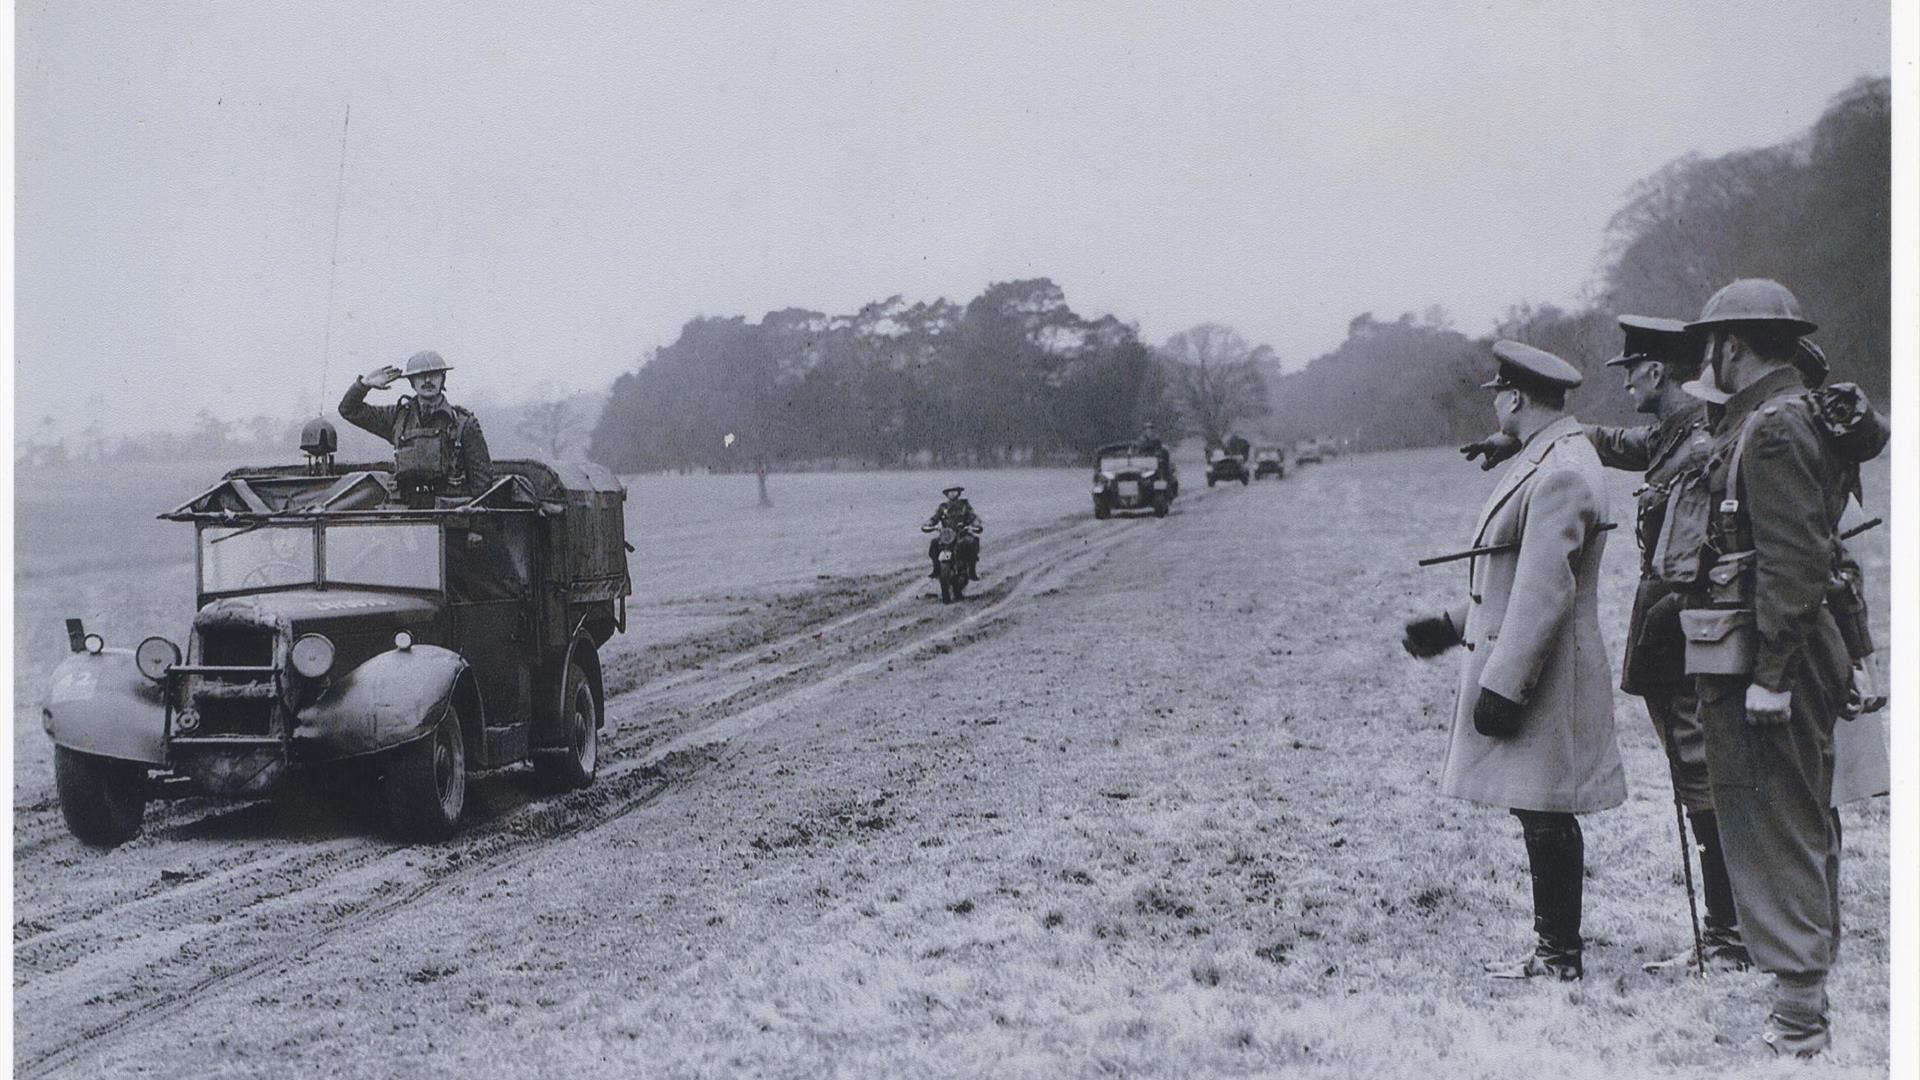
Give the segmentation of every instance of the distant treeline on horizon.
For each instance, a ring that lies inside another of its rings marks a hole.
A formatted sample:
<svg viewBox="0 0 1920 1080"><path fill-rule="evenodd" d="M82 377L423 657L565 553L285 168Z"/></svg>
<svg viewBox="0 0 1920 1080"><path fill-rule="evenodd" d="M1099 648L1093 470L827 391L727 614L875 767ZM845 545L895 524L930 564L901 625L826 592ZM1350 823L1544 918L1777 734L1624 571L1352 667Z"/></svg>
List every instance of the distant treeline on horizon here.
<svg viewBox="0 0 1920 1080"><path fill-rule="evenodd" d="M1271 349L1249 344L1229 327L1206 323L1150 347L1130 322L1079 316L1047 277L993 284L966 304L886 299L845 316L788 308L751 323L740 317L698 317L603 394L576 394L511 406L487 403L479 411L495 456L587 457L623 472L659 470L1082 464L1099 445L1135 436L1151 423L1167 441L1194 436L1212 445L1237 434L1263 444L1328 438L1354 450L1407 448L1463 441L1485 433L1492 420L1483 382L1493 337L1513 337L1561 355L1587 375L1568 403L1576 415L1605 422L1635 422L1614 370L1602 366L1619 348L1619 313L1691 318L1716 288L1738 277L1772 277L1792 288L1815 323L1835 381L1855 381L1884 406L1890 389L1891 99L1888 79L1864 80L1840 94L1808 132L1784 144L1714 157L1684 156L1640 181L1607 225L1592 301L1577 309L1516 304L1491 335L1472 338L1454 329L1442 309L1388 318L1359 314L1339 347L1284 375ZM16 466L34 468L113 460L227 457L293 461L301 419L225 420L203 409L190 432L118 433L97 421L76 436L61 435L51 418L16 431ZM340 423L343 455L365 459L385 453L372 437Z"/></svg>
<svg viewBox="0 0 1920 1080"><path fill-rule="evenodd" d="M1134 435L1152 421L1163 435L1196 435L1211 443L1235 433L1274 443L1328 437L1357 449L1407 448L1464 440L1484 433L1492 420L1484 390L1487 348L1496 336L1518 339L1564 356L1588 376L1568 405L1589 420L1634 422L1615 371L1602 366L1619 348L1618 313L1691 318L1716 288L1738 277L1771 277L1793 288L1814 321L1836 381L1855 381L1883 403L1890 389L1891 84L1865 79L1837 96L1811 130L1785 144L1709 158L1689 154L1641 181L1608 224L1594 299L1579 310L1516 304L1489 337L1469 337L1452 328L1440 309L1388 319L1359 314L1341 346L1284 375L1269 348L1249 346L1228 327L1201 325L1154 349L1114 315L1090 320L1072 311L1060 289L1046 278L993 284L969 303L879 301L850 316L786 308L761 319L695 317L674 341L616 380L589 442L589 456L620 471L821 463L870 466L1078 463L1100 444Z"/></svg>

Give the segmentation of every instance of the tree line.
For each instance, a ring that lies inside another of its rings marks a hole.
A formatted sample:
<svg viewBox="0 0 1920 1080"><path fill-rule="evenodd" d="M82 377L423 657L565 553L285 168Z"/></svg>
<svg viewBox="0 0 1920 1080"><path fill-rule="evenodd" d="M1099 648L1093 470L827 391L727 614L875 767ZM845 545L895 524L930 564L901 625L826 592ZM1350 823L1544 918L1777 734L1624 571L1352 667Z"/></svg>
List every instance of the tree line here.
<svg viewBox="0 0 1920 1080"><path fill-rule="evenodd" d="M1771 277L1793 289L1819 330L1814 336L1833 366L1832 380L1858 382L1875 400L1885 403L1891 390L1890 299L1891 108L1889 80L1865 80L1838 94L1808 133L1781 145L1708 158L1689 154L1640 181L1607 226L1601 273L1591 302L1576 309L1522 305L1510 310L1491 335L1471 338L1455 330L1439 310L1384 321L1368 313L1353 320L1343 344L1299 370L1270 379L1271 430L1284 437L1334 437L1362 448L1400 448L1458 441L1482 435L1490 422L1483 382L1491 340L1505 336L1554 352L1583 370L1587 380L1570 395L1569 407L1584 419L1636 423L1608 359L1619 352L1618 313L1691 319L1717 288L1739 277Z"/></svg>
<svg viewBox="0 0 1920 1080"><path fill-rule="evenodd" d="M655 350L638 370L618 377L591 441L591 454L617 469L751 468L768 461L790 466L1004 465L1075 461L1102 442L1131 437L1150 423L1167 433L1182 427L1184 382L1168 363L1140 340L1136 328L1109 316L1091 319L1074 312L1055 282L1039 278L992 284L963 306L944 300L910 303L896 296L844 316L790 308L760 319L701 317L686 323L675 342Z"/></svg>

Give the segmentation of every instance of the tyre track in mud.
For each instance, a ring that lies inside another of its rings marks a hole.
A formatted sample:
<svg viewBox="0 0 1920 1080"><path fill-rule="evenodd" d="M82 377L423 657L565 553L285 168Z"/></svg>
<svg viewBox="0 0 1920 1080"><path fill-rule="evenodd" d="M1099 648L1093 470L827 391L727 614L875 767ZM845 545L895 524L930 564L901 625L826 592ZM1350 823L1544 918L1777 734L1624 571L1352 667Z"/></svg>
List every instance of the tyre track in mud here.
<svg viewBox="0 0 1920 1080"><path fill-rule="evenodd" d="M35 912L34 896L15 909L16 1066L22 1075L46 1075L183 1011L205 996L280 971L341 933L377 921L449 885L528 860L552 840L582 834L652 803L691 780L724 751L726 742L828 696L848 680L949 650L1004 626L1020 603L1095 566L1107 551L1145 533L1080 517L1018 535L993 556L991 587L958 605L935 605L918 573L883 575L860 583L853 607L828 603L823 617L796 625L775 613L769 633L727 650L681 647L658 674L610 699L595 787L557 797L534 793L525 771L484 777L470 789L480 814L454 841L437 846L393 846L362 833L326 835L290 850L286 842L314 836L311 828L275 826L273 807L203 805L167 814L161 806L150 817L149 834L113 856L48 860L51 839L34 849L40 860L99 869L92 879L40 866L55 904ZM182 860L181 842L210 841L219 848L210 863L201 851ZM610 650L609 668L647 665L648 657Z"/></svg>

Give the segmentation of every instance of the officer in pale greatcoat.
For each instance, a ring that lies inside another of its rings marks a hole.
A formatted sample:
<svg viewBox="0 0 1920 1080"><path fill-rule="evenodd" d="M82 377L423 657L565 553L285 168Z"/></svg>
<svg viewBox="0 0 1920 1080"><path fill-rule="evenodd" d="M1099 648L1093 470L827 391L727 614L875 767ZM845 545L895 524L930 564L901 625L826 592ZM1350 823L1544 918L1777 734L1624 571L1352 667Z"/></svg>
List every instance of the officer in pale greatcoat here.
<svg viewBox="0 0 1920 1080"><path fill-rule="evenodd" d="M1500 372L1490 383L1500 429L1522 444L1484 506L1470 546L1517 545L1505 551L1469 559L1467 602L1451 612L1409 623L1403 645L1415 656L1433 656L1457 644L1467 647L1440 786L1447 795L1509 810L1520 820L1528 857L1534 909L1535 947L1520 959L1485 965L1492 977L1578 979L1583 975L1581 916L1584 841L1577 815L1621 805L1627 792L1615 738L1610 667L1598 621L1597 588L1608 517L1602 465L1576 419L1564 413L1566 392L1581 382L1580 373L1560 357L1505 339L1494 344Z"/></svg>

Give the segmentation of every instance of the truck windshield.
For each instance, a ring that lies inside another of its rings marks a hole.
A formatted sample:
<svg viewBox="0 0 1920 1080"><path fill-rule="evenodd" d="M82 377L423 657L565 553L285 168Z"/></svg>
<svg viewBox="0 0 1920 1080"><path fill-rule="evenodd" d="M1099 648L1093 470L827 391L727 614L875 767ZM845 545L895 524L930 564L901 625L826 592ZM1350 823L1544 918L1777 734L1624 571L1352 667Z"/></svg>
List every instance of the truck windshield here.
<svg viewBox="0 0 1920 1080"><path fill-rule="evenodd" d="M202 590L207 593L259 589L313 582L315 575L314 532L311 527L269 527L207 528L200 531L200 566Z"/></svg>
<svg viewBox="0 0 1920 1080"><path fill-rule="evenodd" d="M328 526L326 533L324 578L327 583L425 589L438 589L441 585L441 547L439 526L432 523L372 523Z"/></svg>
<svg viewBox="0 0 1920 1080"><path fill-rule="evenodd" d="M1122 454L1109 454L1100 458L1099 469L1103 472L1112 472L1128 469L1154 470L1157 466L1157 460L1153 455L1145 454L1136 455Z"/></svg>

